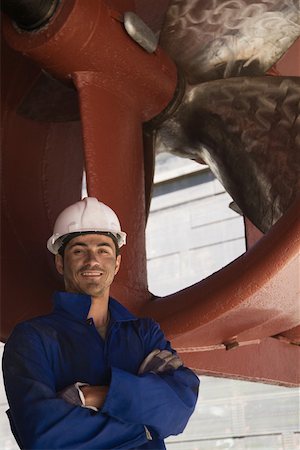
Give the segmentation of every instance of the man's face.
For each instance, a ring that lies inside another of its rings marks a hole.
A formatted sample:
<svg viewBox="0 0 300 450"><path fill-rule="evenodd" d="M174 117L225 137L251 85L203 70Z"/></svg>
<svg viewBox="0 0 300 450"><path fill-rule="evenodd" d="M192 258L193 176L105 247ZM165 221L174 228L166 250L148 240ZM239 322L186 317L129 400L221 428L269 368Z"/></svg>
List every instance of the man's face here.
<svg viewBox="0 0 300 450"><path fill-rule="evenodd" d="M116 250L113 240L108 236L97 234L87 234L73 238L67 245L64 254L64 258L60 255L56 255L56 267L59 273L64 276L65 288L67 292L87 294L95 297L99 297L109 295L109 289L112 282L120 267L121 255L116 256Z"/></svg>

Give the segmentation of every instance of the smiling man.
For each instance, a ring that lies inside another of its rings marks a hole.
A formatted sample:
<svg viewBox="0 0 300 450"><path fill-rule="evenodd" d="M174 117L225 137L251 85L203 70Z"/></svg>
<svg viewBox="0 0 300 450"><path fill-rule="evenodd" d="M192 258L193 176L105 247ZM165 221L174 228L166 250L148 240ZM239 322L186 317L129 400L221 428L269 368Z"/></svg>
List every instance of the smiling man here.
<svg viewBox="0 0 300 450"><path fill-rule="evenodd" d="M52 313L19 324L14 330L5 347L3 362L4 381L10 409L8 413L12 430L21 449L27 449L135 449L165 449L163 439L170 435L182 432L195 407L199 381L193 372L185 367L164 336L157 323L150 319L138 319L110 296L110 287L120 267L121 261L120 248L125 244L126 235L121 229L118 218L112 209L94 198L86 198L63 210L56 221L53 234L46 245L55 256L56 269L64 277L65 291L54 294L54 309Z"/></svg>
<svg viewBox="0 0 300 450"><path fill-rule="evenodd" d="M70 292L76 292L87 293L94 297L103 296L108 293L109 289L114 277L119 269L121 257L115 255L116 251L111 238L100 234L90 234L73 238L65 252L65 263L62 257L56 258L56 265L58 272L64 276L66 290Z"/></svg>

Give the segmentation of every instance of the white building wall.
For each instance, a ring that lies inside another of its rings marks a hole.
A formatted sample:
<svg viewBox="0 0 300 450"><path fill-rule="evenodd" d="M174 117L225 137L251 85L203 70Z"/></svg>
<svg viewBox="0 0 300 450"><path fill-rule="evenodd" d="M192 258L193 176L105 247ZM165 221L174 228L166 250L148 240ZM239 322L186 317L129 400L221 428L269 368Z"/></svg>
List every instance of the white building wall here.
<svg viewBox="0 0 300 450"><path fill-rule="evenodd" d="M242 217L228 207L232 200L223 187L209 170L191 161L173 157L162 153L157 159L155 181L149 219L148 219L146 239L147 245L148 279L150 291L157 295L166 295L193 284L220 269L245 252L244 226ZM185 166L189 167L192 172L188 174Z"/></svg>

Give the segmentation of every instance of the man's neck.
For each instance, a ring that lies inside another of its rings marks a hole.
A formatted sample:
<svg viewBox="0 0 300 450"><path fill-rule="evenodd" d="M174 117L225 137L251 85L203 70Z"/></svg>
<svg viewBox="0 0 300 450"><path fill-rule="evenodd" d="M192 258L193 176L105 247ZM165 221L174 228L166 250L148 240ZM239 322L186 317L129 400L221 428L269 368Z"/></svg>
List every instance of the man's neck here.
<svg viewBox="0 0 300 450"><path fill-rule="evenodd" d="M92 295L91 300L91 304L89 312L87 318L92 318L97 329L98 328L102 328L108 325L109 317L108 304L109 298L108 296L104 298L102 297L93 297Z"/></svg>

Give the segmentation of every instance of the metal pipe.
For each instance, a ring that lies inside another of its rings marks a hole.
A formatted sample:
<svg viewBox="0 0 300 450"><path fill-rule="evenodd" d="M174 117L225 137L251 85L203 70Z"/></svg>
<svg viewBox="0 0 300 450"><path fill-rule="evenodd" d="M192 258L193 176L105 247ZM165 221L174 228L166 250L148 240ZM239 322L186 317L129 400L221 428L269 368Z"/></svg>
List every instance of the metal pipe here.
<svg viewBox="0 0 300 450"><path fill-rule="evenodd" d="M31 31L41 27L48 22L55 12L60 0L1 0L1 10L11 18L16 24L20 29Z"/></svg>

